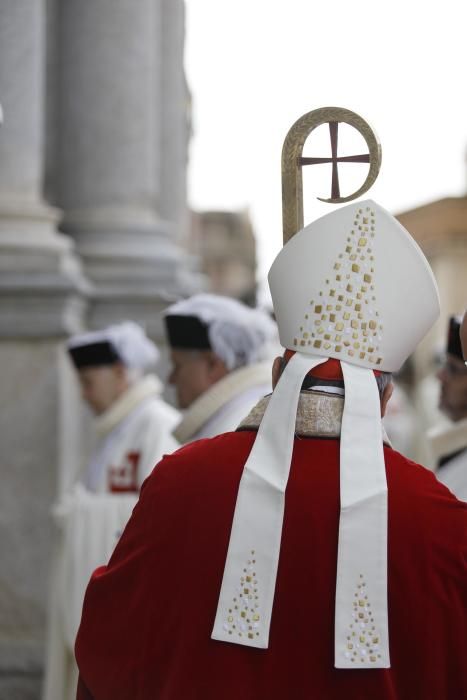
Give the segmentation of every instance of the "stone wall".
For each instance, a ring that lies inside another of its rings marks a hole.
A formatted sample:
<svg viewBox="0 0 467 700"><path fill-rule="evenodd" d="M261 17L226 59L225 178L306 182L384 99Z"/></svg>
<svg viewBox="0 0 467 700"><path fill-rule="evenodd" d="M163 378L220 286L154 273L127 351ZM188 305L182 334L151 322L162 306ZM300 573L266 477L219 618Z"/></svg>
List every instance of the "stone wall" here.
<svg viewBox="0 0 467 700"><path fill-rule="evenodd" d="M177 243L186 237L182 229L186 220L187 89L183 72L184 0L2 0L0 7L0 98L5 120L0 130L0 394L3 408L0 421L0 471L2 479L0 503L0 700L39 699L43 666L49 571L54 532L50 511L58 495L68 489L85 457L86 432L76 382L63 349L66 336L87 327L98 327L127 317L142 322L157 341L161 337L160 312L168 302L197 288L198 278Z"/></svg>

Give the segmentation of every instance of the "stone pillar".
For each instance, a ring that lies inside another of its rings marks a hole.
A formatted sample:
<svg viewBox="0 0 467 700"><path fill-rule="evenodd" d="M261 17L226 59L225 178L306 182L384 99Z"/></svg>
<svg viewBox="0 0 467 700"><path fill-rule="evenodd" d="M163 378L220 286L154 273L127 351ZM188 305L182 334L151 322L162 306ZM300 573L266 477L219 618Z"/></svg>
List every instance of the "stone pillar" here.
<svg viewBox="0 0 467 700"><path fill-rule="evenodd" d="M3 107L4 119L0 135L0 336L42 337L47 334L58 335L79 327L82 307L77 293L85 288L76 259L72 255L72 244L66 237L55 232L58 212L43 202L42 195L44 100L44 28L45 18L42 0L4 0L0 5L0 99Z"/></svg>
<svg viewBox="0 0 467 700"><path fill-rule="evenodd" d="M45 8L43 0L3 0L0 4L0 96L4 117L0 132L0 391L3 409L0 419L0 469L2 476L0 502L0 700L39 698L42 665L51 533L50 507L55 497L62 439L68 437L59 428L67 388L62 379L70 370L64 363L62 340L66 334L80 328L84 294L87 289L70 240L56 231L58 212L46 204L42 197L45 72Z"/></svg>
<svg viewBox="0 0 467 700"><path fill-rule="evenodd" d="M61 229L74 237L88 276L96 287L90 310L89 323L96 327L127 317L143 322L152 335L159 336L158 314L167 301L187 291L191 283L185 271L186 261L173 241L170 223L161 216L161 180L166 175L161 170L161 13L160 0L102 0L84 3L80 0L64 0L59 4L60 71L58 90L60 118L57 181L58 204L65 211Z"/></svg>
<svg viewBox="0 0 467 700"><path fill-rule="evenodd" d="M186 180L188 145L191 133L191 97L187 83L184 68L185 10L184 0L161 0L161 59L162 63L161 106L161 134L160 167L165 176L161 178L159 203L161 216L167 220L173 222L174 238L186 248L189 242L189 223Z"/></svg>

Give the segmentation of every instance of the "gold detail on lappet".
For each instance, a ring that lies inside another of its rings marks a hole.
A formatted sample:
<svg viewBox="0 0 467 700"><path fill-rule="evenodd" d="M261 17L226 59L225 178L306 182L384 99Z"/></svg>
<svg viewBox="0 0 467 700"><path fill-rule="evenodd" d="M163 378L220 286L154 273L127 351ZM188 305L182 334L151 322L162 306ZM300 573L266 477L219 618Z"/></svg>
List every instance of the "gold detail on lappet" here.
<svg viewBox="0 0 467 700"><path fill-rule="evenodd" d="M372 664L376 663L381 658L380 647L380 638L377 629L377 620L375 620L370 599L367 592L366 583L363 574L360 573L352 606L351 617L345 641L342 648L342 653L346 659L355 664L361 663Z"/></svg>
<svg viewBox="0 0 467 700"><path fill-rule="evenodd" d="M255 550L250 550L249 557L241 575L240 575L238 592L233 599L232 607L229 609L229 613L223 625L223 628L230 636L237 637L247 636L250 640L259 636L260 620L260 615L258 611L259 605L258 600L260 595L255 595L258 591L257 586Z"/></svg>

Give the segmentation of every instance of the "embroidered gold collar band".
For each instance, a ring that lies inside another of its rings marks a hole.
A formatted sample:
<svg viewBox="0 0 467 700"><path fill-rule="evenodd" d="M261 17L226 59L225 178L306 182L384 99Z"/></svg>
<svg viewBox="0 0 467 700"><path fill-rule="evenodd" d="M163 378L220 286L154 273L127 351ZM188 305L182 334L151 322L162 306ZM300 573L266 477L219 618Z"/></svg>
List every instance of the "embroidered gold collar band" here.
<svg viewBox="0 0 467 700"><path fill-rule="evenodd" d="M295 427L295 436L302 438L314 438L339 439L341 434L342 416L344 407L344 396L335 394L330 387L322 388L317 386L310 390L300 391ZM258 430L271 397L269 394L261 399L240 424L236 430ZM391 446L391 444L383 424L381 423L382 440L386 445Z"/></svg>

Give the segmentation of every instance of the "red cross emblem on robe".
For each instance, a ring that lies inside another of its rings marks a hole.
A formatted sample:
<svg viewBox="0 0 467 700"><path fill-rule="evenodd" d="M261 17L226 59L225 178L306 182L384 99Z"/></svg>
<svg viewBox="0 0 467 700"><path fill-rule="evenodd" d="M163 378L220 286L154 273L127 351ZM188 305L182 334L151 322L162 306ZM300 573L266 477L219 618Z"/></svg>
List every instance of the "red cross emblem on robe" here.
<svg viewBox="0 0 467 700"><path fill-rule="evenodd" d="M109 491L114 493L137 492L139 489L137 477L137 471L141 455L140 452L127 452L123 465L119 466L110 466L108 480Z"/></svg>

